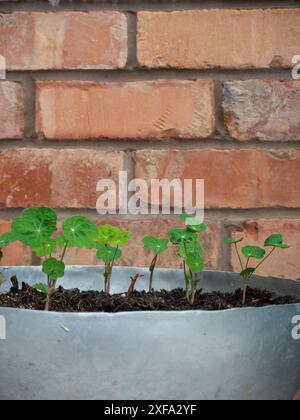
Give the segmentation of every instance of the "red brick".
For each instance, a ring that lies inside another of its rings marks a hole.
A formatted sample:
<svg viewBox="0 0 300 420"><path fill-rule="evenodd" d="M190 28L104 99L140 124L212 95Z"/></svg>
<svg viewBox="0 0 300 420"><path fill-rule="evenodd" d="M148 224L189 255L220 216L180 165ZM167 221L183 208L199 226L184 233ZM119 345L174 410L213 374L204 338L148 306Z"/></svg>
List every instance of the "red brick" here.
<svg viewBox="0 0 300 420"><path fill-rule="evenodd" d="M96 188L97 182L101 179L111 178L118 182L118 172L123 170L123 153L119 152L81 149L12 149L0 152L0 205L14 208L46 205L55 208L95 208L98 195Z"/></svg>
<svg viewBox="0 0 300 420"><path fill-rule="evenodd" d="M146 179L149 184L151 179L161 179L166 178L170 180L177 178L182 180L189 179L205 179L205 198L206 208L231 208L235 209L246 208L288 207L295 208L300 207L300 150L258 150L254 149L238 150L185 150L145 150L137 151L135 155L136 165L135 173L136 177Z"/></svg>
<svg viewBox="0 0 300 420"><path fill-rule="evenodd" d="M0 262L0 266L26 266L32 264L32 255L29 247L26 247L19 242L17 242L10 245L2 250L4 255L2 260ZM0 236L7 232L11 231L11 221L5 220L0 220ZM0 270L0 276L1 274L1 268Z"/></svg>
<svg viewBox="0 0 300 420"><path fill-rule="evenodd" d="M0 15L0 54L6 57L8 70L78 69L105 69L124 68L127 61L127 21L125 15L117 12L50 12L46 13L34 12L19 12Z"/></svg>
<svg viewBox="0 0 300 420"><path fill-rule="evenodd" d="M24 105L23 90L20 84L12 82L1 81L0 84L0 139L9 139L22 138L24 130Z"/></svg>
<svg viewBox="0 0 300 420"><path fill-rule="evenodd" d="M143 249L143 238L148 235L155 235L159 237L167 237L168 231L173 228L178 228L182 226L182 222L178 221L178 218L171 217L165 218L166 217L151 218L143 218L142 220L126 219L109 219L101 218L96 220L97 225L110 224L133 232L133 238L127 246L123 248L123 256L121 260L116 263L119 265L137 267L147 267L151 261L151 253ZM217 269L219 262L219 253L221 237L221 228L219 222L207 221L208 231L202 235L205 251L206 268L213 269ZM102 264L97 258L95 250L86 250L70 249L67 253L65 260L67 264L74 265L87 265ZM161 255L158 266L166 268L181 268L181 262L177 255L176 248L170 244L169 249L166 253Z"/></svg>
<svg viewBox="0 0 300 420"><path fill-rule="evenodd" d="M265 140L300 140L300 82L293 81L255 80L226 83L224 87L224 98L223 105L225 118L225 122L232 137L238 140L250 140L254 139Z"/></svg>
<svg viewBox="0 0 300 420"><path fill-rule="evenodd" d="M215 9L211 10L200 10L168 12L138 12L138 33L137 40L139 65L151 68L161 68L165 67L206 69L211 68L239 69L250 68L268 68L276 66L284 68L292 68L292 56L299 54L300 36L300 9L237 10L231 9Z"/></svg>
<svg viewBox="0 0 300 420"><path fill-rule="evenodd" d="M38 82L37 103L37 131L40 138L69 140L105 138L136 139L162 138L166 137L179 138L202 138L210 136L214 131L214 89L212 81L156 81L125 83L62 82Z"/></svg>
<svg viewBox="0 0 300 420"><path fill-rule="evenodd" d="M274 255L259 269L258 274L265 276L273 276L294 279L300 279L300 261L299 257L300 241L300 219L283 219L267 220L261 219L246 222L242 230L233 231L232 236L235 238L245 237L244 245L254 245L263 246L266 238L275 233L282 234L284 237L285 243L289 244L292 248L285 250L278 249ZM234 271L240 271L238 261L236 256L232 248L231 262Z"/></svg>

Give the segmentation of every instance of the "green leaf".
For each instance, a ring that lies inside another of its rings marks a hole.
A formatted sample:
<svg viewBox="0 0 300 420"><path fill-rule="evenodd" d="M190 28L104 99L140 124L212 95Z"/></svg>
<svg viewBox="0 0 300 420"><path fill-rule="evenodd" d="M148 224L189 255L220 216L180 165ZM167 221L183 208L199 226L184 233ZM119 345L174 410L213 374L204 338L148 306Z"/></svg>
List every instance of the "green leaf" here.
<svg viewBox="0 0 300 420"><path fill-rule="evenodd" d="M231 245L232 244L236 244L241 243L244 239L245 238L241 238L237 240L235 240L227 236L224 239L224 243L227 244Z"/></svg>
<svg viewBox="0 0 300 420"><path fill-rule="evenodd" d="M17 241L17 239L16 235L12 232L8 232L0 236L0 248L3 248L7 246L16 241Z"/></svg>
<svg viewBox="0 0 300 420"><path fill-rule="evenodd" d="M113 239L119 235L121 231L116 227L109 225L105 225L103 226L99 226L98 229L97 242L104 245L110 244L113 240Z"/></svg>
<svg viewBox="0 0 300 420"><path fill-rule="evenodd" d="M55 280L55 281L64 276L65 272L65 264L55 258L48 258L43 264L43 265L42 269L45 274L51 278L49 279Z"/></svg>
<svg viewBox="0 0 300 420"><path fill-rule="evenodd" d="M112 238L111 243L112 245L117 246L125 246L129 242L132 237L132 233L129 231L123 231L121 230Z"/></svg>
<svg viewBox="0 0 300 420"><path fill-rule="evenodd" d="M255 246L246 246L242 248L243 255L247 258L263 259L265 257L266 253L267 252L263 249L259 247Z"/></svg>
<svg viewBox="0 0 300 420"><path fill-rule="evenodd" d="M37 283L32 286L33 289L37 289L36 290L45 294L47 294L49 289L47 285L42 283Z"/></svg>
<svg viewBox="0 0 300 420"><path fill-rule="evenodd" d="M57 245L56 240L50 239L48 239L41 247L35 248L33 250L35 254L39 257L49 256L50 255L56 251L56 249Z"/></svg>
<svg viewBox="0 0 300 420"><path fill-rule="evenodd" d="M197 254L189 254L187 258L186 262L190 270L194 273L199 273L203 271L205 264L204 265L204 260Z"/></svg>
<svg viewBox="0 0 300 420"><path fill-rule="evenodd" d="M180 215L180 220L186 223L187 227L187 231L188 230L192 232L205 232L207 229L206 225L199 220L198 218L186 215L182 215L181 217Z"/></svg>
<svg viewBox="0 0 300 420"><path fill-rule="evenodd" d="M240 274L243 278L247 278L254 273L256 269L254 268L249 268L251 267L247 268L240 273Z"/></svg>
<svg viewBox="0 0 300 420"><path fill-rule="evenodd" d="M187 259L189 254L192 254L197 255L200 257L202 257L203 253L203 247L199 241L195 241L183 243L180 244L179 254L178 255L185 260Z"/></svg>
<svg viewBox="0 0 300 420"><path fill-rule="evenodd" d="M98 230L96 225L91 221L85 217L81 216L74 216L64 221L62 225L64 236L68 242L68 246L73 247L83 248L87 248L91 249L95 247L95 242L98 235Z"/></svg>
<svg viewBox="0 0 300 420"><path fill-rule="evenodd" d="M196 232L200 233L201 232L205 232L207 230L207 226L204 224L201 224L197 225L189 225L187 226L187 230L192 232Z"/></svg>
<svg viewBox="0 0 300 420"><path fill-rule="evenodd" d="M162 254L164 252L168 249L168 246L169 240L163 238L161 239L154 236L148 236L143 239L144 244L144 249L147 250L151 251L156 255Z"/></svg>
<svg viewBox="0 0 300 420"><path fill-rule="evenodd" d="M290 246L286 244L284 244L284 240L282 235L278 234L274 234L272 235L266 239L264 246L267 247L275 247L279 248L286 249L290 248Z"/></svg>
<svg viewBox="0 0 300 420"><path fill-rule="evenodd" d="M120 249L112 247L108 245L99 244L98 246L97 244L97 258L102 261L106 263L110 263L122 257L122 252Z"/></svg>
<svg viewBox="0 0 300 420"><path fill-rule="evenodd" d="M19 218L15 219L12 224L12 231L16 238L21 242L26 245L36 248L42 246L42 244L52 236L56 229L57 217L56 213L51 209L42 207L37 209L26 209Z"/></svg>
<svg viewBox="0 0 300 420"><path fill-rule="evenodd" d="M186 230L176 229L178 230L170 230L169 233L170 238L171 242L175 245L179 245L184 242L188 242L197 240L199 238L198 237L197 233L191 232L190 232Z"/></svg>

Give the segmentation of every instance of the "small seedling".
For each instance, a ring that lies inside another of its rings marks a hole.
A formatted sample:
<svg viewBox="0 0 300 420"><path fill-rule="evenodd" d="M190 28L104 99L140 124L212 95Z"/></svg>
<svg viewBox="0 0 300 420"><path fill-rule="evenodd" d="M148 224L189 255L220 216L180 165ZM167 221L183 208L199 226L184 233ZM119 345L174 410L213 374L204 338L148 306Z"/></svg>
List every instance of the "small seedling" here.
<svg viewBox="0 0 300 420"><path fill-rule="evenodd" d="M47 295L45 310L50 310L51 297L55 290L57 281L65 275L65 267L64 260L67 249L72 247L87 248L93 248L95 238L98 233L96 225L85 217L78 216L72 217L64 221L62 225L63 232L63 236L54 236L57 228L57 216L55 211L49 208L41 207L43 208L29 209L24 210L20 217L15 219L12 223L12 230L1 237L0 242L1 245L19 241L25 245L31 247L33 251L38 257L42 259L42 271L47 275L47 284L39 283L32 286L37 290ZM59 258L53 256L57 249L61 249L61 254Z"/></svg>
<svg viewBox="0 0 300 420"><path fill-rule="evenodd" d="M132 296L133 292L134 293L136 282L139 280L137 279L144 277L141 275L137 274L133 277L131 277L131 283L128 290L127 295L128 297Z"/></svg>
<svg viewBox="0 0 300 420"><path fill-rule="evenodd" d="M108 225L103 226L98 226L98 234L96 239L97 257L100 261L103 261L105 266L104 277L104 291L106 294L110 294L111 283L111 279L114 265L116 260L120 259L122 256L122 252L120 247L127 245L132 236L131 232L119 229L115 227Z"/></svg>
<svg viewBox="0 0 300 420"><path fill-rule="evenodd" d="M199 281L199 274L204 270L203 247L199 240L199 233L206 231L206 226L198 221L196 218L192 218L184 215L180 219L186 223L186 229L177 229L169 231L170 241L180 249L178 255L182 258L183 262L185 283L185 291L187 300L188 300L192 306L194 304L197 288Z"/></svg>
<svg viewBox="0 0 300 420"><path fill-rule="evenodd" d="M241 238L237 240L232 239L228 237L225 237L224 241L226 244L233 245L238 258L240 264L241 270L240 274L243 280L243 294L242 305L245 306L247 297L247 291L250 281L252 277L257 271L266 261L274 252L277 248L286 249L290 246L284 243L283 236L279 234L274 234L267 238L264 244L264 248L272 248L269 252L262 248L257 246L246 246L242 247L242 255L241 255L238 245L239 243L243 242L244 238ZM251 261L254 260L260 261L259 263L251 266ZM243 255L246 260L243 262L242 256Z"/></svg>
<svg viewBox="0 0 300 420"><path fill-rule="evenodd" d="M146 236L143 241L145 250L148 250L154 253L154 257L150 265L149 272L150 270L149 283L149 292L152 292L153 288L153 278L159 255L160 255L168 249L168 246L169 240L167 239L162 238L162 239L152 236Z"/></svg>

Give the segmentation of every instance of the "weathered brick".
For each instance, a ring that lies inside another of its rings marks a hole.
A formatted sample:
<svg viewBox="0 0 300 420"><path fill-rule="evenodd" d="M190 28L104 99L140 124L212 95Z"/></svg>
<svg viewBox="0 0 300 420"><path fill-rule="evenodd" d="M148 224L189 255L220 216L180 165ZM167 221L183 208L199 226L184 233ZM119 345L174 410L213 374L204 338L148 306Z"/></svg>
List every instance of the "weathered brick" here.
<svg viewBox="0 0 300 420"><path fill-rule="evenodd" d="M300 279L300 261L299 257L300 239L300 219L282 219L268 220L261 219L246 222L243 229L232 232L232 238L245 238L243 245L254 245L263 246L266 238L275 233L284 235L285 243L289 244L292 248L285 250L278 249L275 254L258 270L258 274L265 276L273 276L294 279ZM234 271L240 271L238 260L232 248L231 262Z"/></svg>
<svg viewBox="0 0 300 420"><path fill-rule="evenodd" d="M177 218L171 217L144 218L139 220L129 219L115 219L111 220L102 218L96 220L97 225L111 224L120 228L133 231L133 238L128 245L123 250L123 256L121 260L116 263L118 265L137 267L148 267L151 261L151 253L143 249L143 238L148 235L155 235L159 237L167 237L168 231L173 228L178 228L182 227L182 223ZM206 267L210 269L217 269L219 262L219 253L221 237L221 228L219 222L207 221L208 231L202 235L205 251ZM85 265L102 264L97 258L95 250L85 250L71 249L67 252L65 260L67 264L81 264ZM177 255L176 247L170 244L167 252L161 255L158 262L158 266L166 268L181 268L181 262Z"/></svg>
<svg viewBox="0 0 300 420"><path fill-rule="evenodd" d="M58 12L54 13L26 12L18 12L0 15L0 55L5 56L8 70L72 69L109 69L125 67L127 60L127 21L125 15L117 12L92 12Z"/></svg>
<svg viewBox="0 0 300 420"><path fill-rule="evenodd" d="M24 105L23 90L21 84L12 82L2 81L0 83L0 139L9 139L22 138L24 130Z"/></svg>
<svg viewBox="0 0 300 420"><path fill-rule="evenodd" d="M206 138L214 132L214 92L213 81L156 81L125 83L62 82L38 82L37 103L37 131L40 138L55 139L94 139L99 138L142 139L170 137L175 138Z"/></svg>
<svg viewBox="0 0 300 420"><path fill-rule="evenodd" d="M238 140L250 140L254 139L265 140L300 140L300 82L293 81L255 80L224 83L224 99L223 103L225 122L232 137Z"/></svg>
<svg viewBox="0 0 300 420"><path fill-rule="evenodd" d="M138 33L137 40L139 65L151 68L169 67L178 68L230 68L235 69L280 67L289 69L292 65L292 56L299 54L300 34L300 9L235 10L231 9L214 9L212 10L200 10L168 12L138 12Z"/></svg>
<svg viewBox="0 0 300 420"><path fill-rule="evenodd" d="M118 172L123 170L123 152L80 149L10 149L0 152L0 205L13 208L34 207L44 205L56 208L95 208L98 195L96 188L97 182L101 179L113 179L118 182Z"/></svg>
<svg viewBox="0 0 300 420"><path fill-rule="evenodd" d="M16 242L3 249L3 254L4 254L3 258L0 262L0 266L26 266L32 264L32 255L29 247L26 247L19 242ZM0 220L0 236L7 232L11 231L11 221L7 220ZM1 268L0 270L0 276L1 274Z"/></svg>
<svg viewBox="0 0 300 420"><path fill-rule="evenodd" d="M145 150L137 151L135 155L136 164L135 177L148 180L149 185L151 179L167 179L171 180L178 178L182 180L189 179L205 179L205 200L206 208L230 208L234 209L247 208L289 207L295 208L300 206L300 150L258 150L254 149L238 150L185 150Z"/></svg>

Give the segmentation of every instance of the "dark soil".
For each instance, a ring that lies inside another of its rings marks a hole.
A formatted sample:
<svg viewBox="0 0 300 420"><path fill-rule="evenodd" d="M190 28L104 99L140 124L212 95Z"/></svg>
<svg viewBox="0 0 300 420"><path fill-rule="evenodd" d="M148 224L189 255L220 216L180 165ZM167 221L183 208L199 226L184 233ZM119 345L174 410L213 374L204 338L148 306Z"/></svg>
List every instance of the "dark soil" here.
<svg viewBox="0 0 300 420"><path fill-rule="evenodd" d="M238 290L233 293L223 293L219 292L205 293L197 292L194 305L188 304L183 289L176 289L169 292L165 290L150 293L142 292L134 292L129 296L126 294L118 294L109 296L101 292L90 291L82 292L76 289L68 290L59 287L52 296L51 305L51 310L58 312L107 312L111 313L137 311L158 311L206 310L210 311L221 310L242 307L242 290ZM36 310L44 310L46 295L37 291L29 286L23 283L20 291L17 280L15 278L11 280L13 285L9 293L0 295L0 306ZM296 300L290 297L274 297L271 292L248 288L246 307L260 307L272 305L277 305L297 303Z"/></svg>

